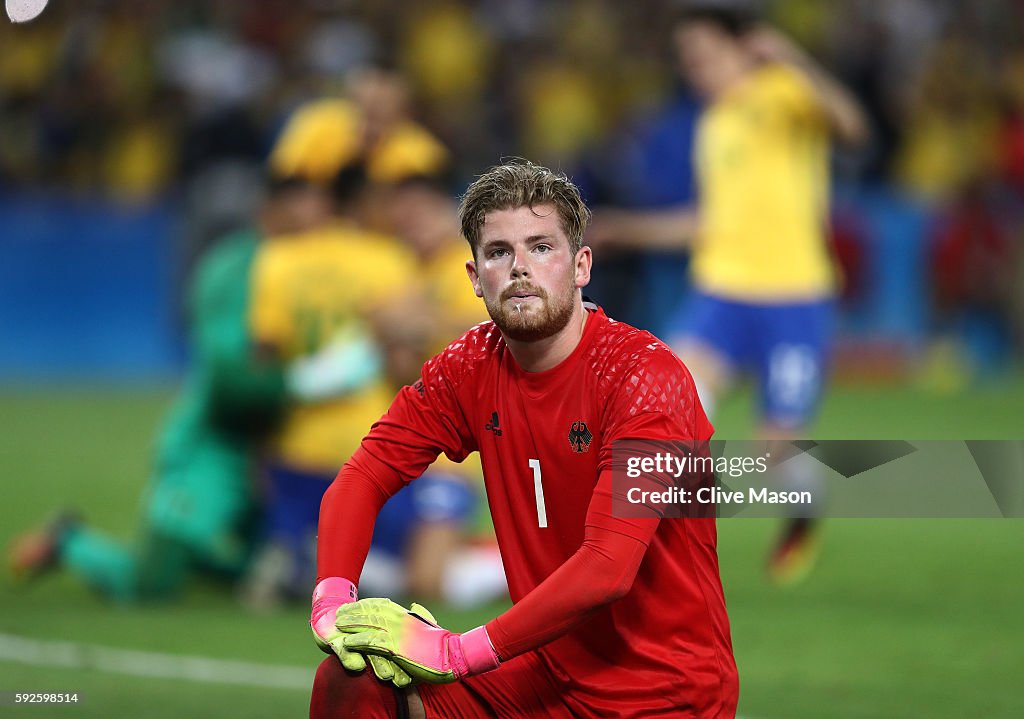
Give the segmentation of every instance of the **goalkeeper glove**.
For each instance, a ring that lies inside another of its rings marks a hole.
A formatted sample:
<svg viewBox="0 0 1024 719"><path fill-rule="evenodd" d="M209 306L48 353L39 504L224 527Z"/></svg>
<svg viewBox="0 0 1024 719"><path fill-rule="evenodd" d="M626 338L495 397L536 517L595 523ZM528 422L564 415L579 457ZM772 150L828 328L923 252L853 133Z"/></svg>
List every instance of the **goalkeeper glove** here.
<svg viewBox="0 0 1024 719"><path fill-rule="evenodd" d="M449 683L461 678L491 670L498 666L500 661L483 625L463 634L450 632L437 625L432 615L422 606L414 603L409 611L388 599L367 599L340 607L336 614L336 628L347 635L343 640L343 645L347 650L384 657L395 663L415 680L430 683Z"/></svg>
<svg viewBox="0 0 1024 719"><path fill-rule="evenodd" d="M348 580L337 577L330 577L322 580L317 584L312 597L312 608L310 624L316 644L323 652L336 654L344 668L350 671L359 672L365 670L368 658L375 675L383 681L390 681L400 688L410 684L413 680L403 669L383 657L372 655L365 658L357 652L347 649L343 644L344 634L335 627L335 615L339 607L356 602L358 598L356 586Z"/></svg>

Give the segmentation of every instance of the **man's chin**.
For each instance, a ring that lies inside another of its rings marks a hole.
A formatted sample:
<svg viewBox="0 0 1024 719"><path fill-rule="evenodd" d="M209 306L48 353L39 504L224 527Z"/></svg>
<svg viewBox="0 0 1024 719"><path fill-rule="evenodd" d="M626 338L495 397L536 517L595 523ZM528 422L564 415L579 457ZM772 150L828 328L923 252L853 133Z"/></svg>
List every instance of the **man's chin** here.
<svg viewBox="0 0 1024 719"><path fill-rule="evenodd" d="M496 323L506 338L512 340L522 342L534 342L546 339L554 335L557 331L548 326L533 324L526 324L516 323L510 326L503 327L501 324Z"/></svg>
<svg viewBox="0 0 1024 719"><path fill-rule="evenodd" d="M546 339L558 333L567 325L572 312L572 304L559 307L550 306L547 301L539 298L532 298L525 301L504 301L496 307L488 306L488 311L496 325L507 339L522 342L533 342Z"/></svg>
<svg viewBox="0 0 1024 719"><path fill-rule="evenodd" d="M492 314L492 318L497 326L506 337L517 341L534 341L546 338L552 334L549 322L546 322L542 314L531 310L522 312L519 308Z"/></svg>
<svg viewBox="0 0 1024 719"><path fill-rule="evenodd" d="M551 316L547 313L538 311L521 312L515 311L502 313L500 317L491 317L507 339L523 342L532 342L546 339L556 334L565 326L566 322Z"/></svg>

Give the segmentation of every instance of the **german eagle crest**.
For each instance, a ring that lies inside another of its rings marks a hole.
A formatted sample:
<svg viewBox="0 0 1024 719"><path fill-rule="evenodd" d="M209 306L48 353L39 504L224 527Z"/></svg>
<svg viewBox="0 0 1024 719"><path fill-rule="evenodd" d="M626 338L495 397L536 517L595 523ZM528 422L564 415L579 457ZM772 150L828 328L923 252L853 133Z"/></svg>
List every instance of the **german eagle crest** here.
<svg viewBox="0 0 1024 719"><path fill-rule="evenodd" d="M589 448L593 438L592 434L584 421L578 420L572 423L568 434L568 438L570 445L574 452L579 453L586 452Z"/></svg>

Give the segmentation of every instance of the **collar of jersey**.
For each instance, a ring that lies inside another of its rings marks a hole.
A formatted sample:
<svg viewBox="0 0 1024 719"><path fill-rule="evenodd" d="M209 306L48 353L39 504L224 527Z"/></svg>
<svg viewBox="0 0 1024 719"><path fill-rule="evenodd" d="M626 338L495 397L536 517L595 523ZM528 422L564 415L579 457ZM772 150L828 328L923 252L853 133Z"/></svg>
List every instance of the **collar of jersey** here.
<svg viewBox="0 0 1024 719"><path fill-rule="evenodd" d="M568 377L579 370L579 360L593 342L598 326L608 322L604 312L599 307L586 302L584 306L589 315L581 339L570 355L556 366L541 372L528 372L522 369L509 352L508 362L512 374L525 394L531 397L538 397L556 389L564 389Z"/></svg>

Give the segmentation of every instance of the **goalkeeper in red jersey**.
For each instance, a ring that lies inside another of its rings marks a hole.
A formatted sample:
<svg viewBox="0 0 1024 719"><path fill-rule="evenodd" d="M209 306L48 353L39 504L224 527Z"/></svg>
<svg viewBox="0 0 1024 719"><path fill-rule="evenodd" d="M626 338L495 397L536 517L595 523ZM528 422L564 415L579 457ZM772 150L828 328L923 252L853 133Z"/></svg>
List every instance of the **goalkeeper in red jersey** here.
<svg viewBox="0 0 1024 719"><path fill-rule="evenodd" d="M625 518L613 510L612 443L621 440L708 440L712 433L686 368L669 349L650 334L613 320L582 299L581 290L589 282L592 256L581 240L590 214L568 178L523 160L491 168L468 188L460 208L462 231L474 253L466 268L476 294L483 298L492 321L477 326L424 365L420 380L402 390L325 493L319 522L318 573L311 623L318 645L337 654L322 661L313 684L311 717L734 717L738 695L738 682L716 552L714 519ZM386 599L358 600L356 584L371 541L375 515L389 497L415 478L441 453L458 462L474 451L480 452L488 499L514 606L484 625L459 635L440 627L422 606L406 609Z"/></svg>

